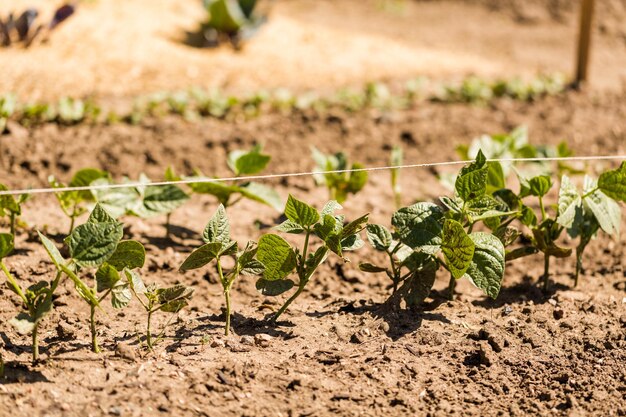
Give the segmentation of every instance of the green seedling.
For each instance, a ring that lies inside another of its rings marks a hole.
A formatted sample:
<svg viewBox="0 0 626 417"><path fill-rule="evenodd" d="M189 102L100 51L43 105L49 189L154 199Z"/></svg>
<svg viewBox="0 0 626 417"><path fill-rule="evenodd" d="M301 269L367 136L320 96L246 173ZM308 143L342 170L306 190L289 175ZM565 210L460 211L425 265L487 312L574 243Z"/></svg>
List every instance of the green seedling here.
<svg viewBox="0 0 626 417"><path fill-rule="evenodd" d="M145 259L145 250L139 242L133 241L122 241L123 231L123 225L106 212L100 205L96 204L86 223L78 226L74 230L65 240L70 256L68 260L64 259L52 242L40 234L43 243L51 259L58 271L66 275L74 282L77 293L90 307L90 326L92 350L97 353L100 349L97 338L96 319L96 312L102 301L111 294L111 302L114 308L123 308L129 303L132 297L130 284L124 282L120 274L124 275L132 272L131 270L143 266ZM95 278L93 287L89 287L79 276L88 270L95 271Z"/></svg>
<svg viewBox="0 0 626 417"><path fill-rule="evenodd" d="M32 359L33 363L38 361L39 357L39 342L38 333L40 322L52 309L52 298L61 278L61 272L57 272L55 279L51 282L44 281L40 281L26 288L22 288L2 260L13 251L13 236L9 234L0 234L0 267L7 279L7 287L18 296L22 304L23 311L9 321L21 335L30 334L32 339Z"/></svg>
<svg viewBox="0 0 626 417"><path fill-rule="evenodd" d="M121 188L102 188L92 190L93 198L114 217L118 218L124 215L134 216L145 219L161 215L166 215L166 237L170 236L170 221L172 213L190 198L180 187L170 184L155 186L147 185L152 181L142 173L137 182L144 185L138 185ZM109 178L103 178L94 182L93 185L107 185L112 183ZM172 170L167 169L165 176L168 181L177 179ZM126 183L131 181L125 178Z"/></svg>
<svg viewBox="0 0 626 417"><path fill-rule="evenodd" d="M403 299L407 306L417 306L428 296L435 281L436 272L442 267L450 273L449 291L452 298L457 279L465 277L490 297L495 299L500 291L505 265L505 246L513 242L518 235L507 225L520 214L512 210L496 197L488 193L489 174L492 169L499 173L501 169L491 167L492 163L488 163L480 151L475 162L463 168L456 179L454 197L441 197L444 208L424 201L398 210L392 217L393 233L381 225L368 225L367 232L369 242L375 249L386 253L389 259L389 267L365 263L359 265L364 272L376 273L385 272L392 281L394 291L387 302L396 309ZM493 233L473 231L474 226L480 222L497 231ZM508 236L505 243L499 238L499 234Z"/></svg>
<svg viewBox="0 0 626 417"><path fill-rule="evenodd" d="M263 17L257 16L254 12L257 5L257 0L204 0L205 7L210 16L209 20L202 28L206 39L210 44L215 45L219 42L219 36L227 36L235 47L239 47L241 41L251 37L265 20Z"/></svg>
<svg viewBox="0 0 626 417"><path fill-rule="evenodd" d="M393 168L390 170L391 180L391 186L394 197L394 201L396 209L402 208L402 191L401 186L399 182L400 170L399 168ZM401 166L403 163L403 151L401 147L396 144L392 149L390 159L390 165L393 167Z"/></svg>
<svg viewBox="0 0 626 417"><path fill-rule="evenodd" d="M29 194L22 194L16 198L11 195L4 195L0 196L0 216L4 216L8 217L9 221L10 233L15 236L16 225L22 212L22 204L29 198ZM8 188L4 184L0 184L0 191L8 191Z"/></svg>
<svg viewBox="0 0 626 417"><path fill-rule="evenodd" d="M8 94L0 97L0 134L3 134L6 130L9 118L11 118L15 112L17 108L17 100L14 94Z"/></svg>
<svg viewBox="0 0 626 417"><path fill-rule="evenodd" d="M318 173L314 175L314 179L317 185L322 185L326 186L329 192L329 199L342 203L347 199L348 195L358 193L364 187L368 179L368 173L362 169L366 168L361 163L355 162L350 165L346 155L342 152L327 155L312 147L312 155L316 165L316 170ZM327 172L330 171L343 171L349 169L362 171L344 172Z"/></svg>
<svg viewBox="0 0 626 417"><path fill-rule="evenodd" d="M250 241L242 251L238 251L238 243L230 238L230 227L224 206L220 205L214 215L209 221L203 233L203 240L205 244L193 251L183 263L180 268L181 272L200 268L215 260L216 269L222 285L225 299L225 316L226 320L225 335L228 336L230 328L231 312L231 299L230 294L233 284L240 274L249 275L261 275L265 267L255 258L257 250L255 243ZM224 268L224 257L233 257L234 265L228 272Z"/></svg>
<svg viewBox="0 0 626 417"><path fill-rule="evenodd" d="M256 286L262 294L270 296L277 296L293 288L297 284L287 277L295 271L298 278L297 289L271 319L275 322L289 306L303 291L317 269L325 260L330 252L334 253L344 259L344 252L358 249L364 244L359 235L367 222L368 215L363 216L345 225L343 215L335 215L335 211L342 208L336 201L329 201L320 213L313 207L289 195L285 210L286 221L277 227L278 231L294 234L304 234L304 243L302 249L292 246L283 238L275 234L266 234L261 237L258 244L257 258L265 268L262 278L257 281ZM314 235L319 239L320 245L313 252L311 239Z"/></svg>
<svg viewBox="0 0 626 417"><path fill-rule="evenodd" d="M181 284L166 288L160 288L155 284L145 285L138 274L128 270L126 273L128 285L135 296L147 313L146 334L146 344L149 350L152 350L154 346L163 336L171 320L163 326L156 338L153 338L152 327L152 317L154 313L160 311L175 314L187 306L193 293L193 289Z"/></svg>
<svg viewBox="0 0 626 417"><path fill-rule="evenodd" d="M70 224L69 235L73 231L76 218L87 212L87 204L94 203L95 200L90 190L83 190L79 191L64 191L55 193L64 214L70 218ZM72 178L68 185L59 182L51 175L48 180L52 188L77 187L91 186L96 180L110 180L110 176L108 172L91 168L86 168L78 171Z"/></svg>
<svg viewBox="0 0 626 417"><path fill-rule="evenodd" d="M283 203L280 197L276 191L259 183L249 182L239 185L233 182L213 181L214 179L206 177L201 174L191 177L186 177L187 180L202 179L208 181L188 184L193 192L201 194L209 194L215 196L222 205L227 208L246 198L269 206L281 212L283 208ZM228 156L227 163L232 172L237 176L253 175L259 173L265 169L271 158L269 155L262 153L262 148L258 145L253 147L250 151L244 151L238 150L231 152Z"/></svg>

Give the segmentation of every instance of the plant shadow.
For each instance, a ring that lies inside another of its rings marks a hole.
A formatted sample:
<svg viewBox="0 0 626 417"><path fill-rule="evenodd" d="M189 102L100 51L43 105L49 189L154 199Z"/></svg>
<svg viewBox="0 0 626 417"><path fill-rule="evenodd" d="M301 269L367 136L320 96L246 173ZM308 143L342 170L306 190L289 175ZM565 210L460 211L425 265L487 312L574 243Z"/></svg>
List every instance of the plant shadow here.
<svg viewBox="0 0 626 417"><path fill-rule="evenodd" d="M52 383L41 371L31 369L29 365L19 362L14 361L10 362L6 362L4 366L4 377L0 378L0 385L19 383L25 383L29 384L39 382Z"/></svg>
<svg viewBox="0 0 626 417"><path fill-rule="evenodd" d="M490 309L495 308L500 308L508 304L519 304L531 301L536 304L544 304L553 296L560 291L565 291L571 289L569 286L552 281L547 291L544 291L538 283L529 276L525 275L520 283L510 286L502 288L496 300L488 298L471 301L474 306L486 308Z"/></svg>

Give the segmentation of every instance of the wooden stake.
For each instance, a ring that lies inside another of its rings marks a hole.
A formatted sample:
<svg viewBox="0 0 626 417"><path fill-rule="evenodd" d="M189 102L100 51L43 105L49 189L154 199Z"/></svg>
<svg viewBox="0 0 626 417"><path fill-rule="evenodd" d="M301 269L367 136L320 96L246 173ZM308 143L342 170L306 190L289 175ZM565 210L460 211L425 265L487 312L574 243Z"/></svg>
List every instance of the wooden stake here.
<svg viewBox="0 0 626 417"><path fill-rule="evenodd" d="M577 87L579 86L588 79L588 64L590 51L591 35L593 13L595 0L582 0L581 6L579 38L577 54L577 59L575 85Z"/></svg>

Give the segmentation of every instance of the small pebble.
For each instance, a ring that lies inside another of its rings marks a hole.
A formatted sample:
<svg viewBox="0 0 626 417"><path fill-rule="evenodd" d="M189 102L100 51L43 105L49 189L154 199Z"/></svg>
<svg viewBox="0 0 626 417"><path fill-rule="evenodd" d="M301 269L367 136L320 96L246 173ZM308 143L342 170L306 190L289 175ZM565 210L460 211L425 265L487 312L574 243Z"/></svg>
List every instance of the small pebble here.
<svg viewBox="0 0 626 417"><path fill-rule="evenodd" d="M118 343L116 346L115 351L115 355L118 357L132 361L136 361L136 354L134 349L128 345L123 343Z"/></svg>
<svg viewBox="0 0 626 417"><path fill-rule="evenodd" d="M255 338L251 336L247 335L245 335L241 337L240 342L243 345L250 346L254 346L255 342Z"/></svg>
<svg viewBox="0 0 626 417"><path fill-rule="evenodd" d="M221 347L225 347L225 343L224 340L220 339L213 339L210 345L213 348Z"/></svg>

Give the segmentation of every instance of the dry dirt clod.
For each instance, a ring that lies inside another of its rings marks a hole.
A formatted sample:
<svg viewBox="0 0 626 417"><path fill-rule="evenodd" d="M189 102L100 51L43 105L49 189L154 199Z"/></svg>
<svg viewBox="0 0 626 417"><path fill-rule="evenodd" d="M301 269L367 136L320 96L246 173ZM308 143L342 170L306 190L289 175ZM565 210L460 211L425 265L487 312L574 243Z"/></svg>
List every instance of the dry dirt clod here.
<svg viewBox="0 0 626 417"><path fill-rule="evenodd" d="M210 345L212 348L225 347L226 345L226 343L221 339L213 339Z"/></svg>
<svg viewBox="0 0 626 417"><path fill-rule="evenodd" d="M241 337L240 342L242 345L249 346L254 346L255 344L255 339L253 336L245 335Z"/></svg>
<svg viewBox="0 0 626 417"><path fill-rule="evenodd" d="M74 327L67 322L65 321L59 321L59 322L56 329L58 336L63 339L68 339L73 338L77 335L76 334Z"/></svg>
<svg viewBox="0 0 626 417"><path fill-rule="evenodd" d="M497 358L488 342L483 340L479 342L480 344L479 350L480 362L482 364L489 367L494 364Z"/></svg>
<svg viewBox="0 0 626 417"><path fill-rule="evenodd" d="M564 315L564 311L560 308L555 308L553 312L553 317L557 320L558 320L562 319Z"/></svg>
<svg viewBox="0 0 626 417"><path fill-rule="evenodd" d="M270 344L273 338L270 335L266 334L256 334L254 337L254 341L256 345L264 348L269 347Z"/></svg>
<svg viewBox="0 0 626 417"><path fill-rule="evenodd" d="M135 361L136 359L136 354L134 349L130 346L126 344L122 343L118 343L116 346L115 351L115 356L119 357L126 360Z"/></svg>

